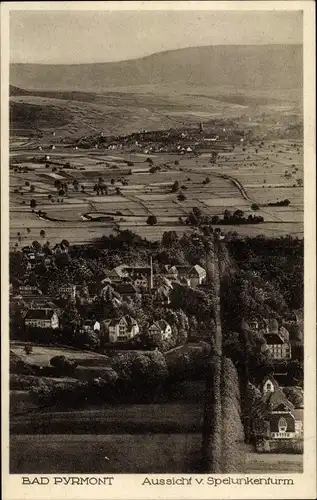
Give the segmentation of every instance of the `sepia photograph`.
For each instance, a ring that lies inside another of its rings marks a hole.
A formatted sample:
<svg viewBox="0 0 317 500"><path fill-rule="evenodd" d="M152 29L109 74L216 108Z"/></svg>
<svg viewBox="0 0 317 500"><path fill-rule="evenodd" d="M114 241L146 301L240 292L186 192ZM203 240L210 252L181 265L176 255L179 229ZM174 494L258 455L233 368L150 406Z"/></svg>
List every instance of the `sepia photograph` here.
<svg viewBox="0 0 317 500"><path fill-rule="evenodd" d="M303 9L226 9L198 8L165 8L163 1L160 9L114 8L84 9L35 2L32 8L9 10L9 72L8 237L9 475L71 475L79 486L84 475L148 474L148 484L186 484L188 474L255 474L259 477L303 473L306 429L304 415L304 219L304 174Z"/></svg>

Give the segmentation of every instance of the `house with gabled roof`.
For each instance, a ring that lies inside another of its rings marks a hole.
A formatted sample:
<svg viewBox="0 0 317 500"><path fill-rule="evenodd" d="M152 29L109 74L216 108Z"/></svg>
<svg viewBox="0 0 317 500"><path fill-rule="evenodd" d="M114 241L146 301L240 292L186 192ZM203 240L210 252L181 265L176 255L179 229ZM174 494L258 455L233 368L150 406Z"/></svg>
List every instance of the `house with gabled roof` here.
<svg viewBox="0 0 317 500"><path fill-rule="evenodd" d="M197 264L193 266L187 265L178 265L174 266L177 271L177 277L180 283L185 284L192 287L192 288L196 288L198 285L202 284L206 277L206 270Z"/></svg>
<svg viewBox="0 0 317 500"><path fill-rule="evenodd" d="M57 329L59 326L59 319L57 314L54 310L46 308L41 309L30 309L28 310L24 319L26 327L31 327L47 329Z"/></svg>
<svg viewBox="0 0 317 500"><path fill-rule="evenodd" d="M99 333L100 331L100 322L93 319L85 319L80 329L81 332L89 333L90 332L94 332Z"/></svg>
<svg viewBox="0 0 317 500"><path fill-rule="evenodd" d="M264 336L266 342L263 346L263 350L269 352L269 353L273 359L291 359L292 356L291 351L291 345L289 341L283 336L283 331L282 333L278 332L279 333L269 333Z"/></svg>
<svg viewBox="0 0 317 500"><path fill-rule="evenodd" d="M170 297L170 293L171 289L163 286L162 284L161 286L156 289L155 290L152 295L154 304L158 305L159 306L165 306L169 305L171 301Z"/></svg>
<svg viewBox="0 0 317 500"><path fill-rule="evenodd" d="M151 337L162 340L166 340L170 338L172 334L172 330L171 326L163 319L159 319L161 320L156 321L149 327L148 332Z"/></svg>
<svg viewBox="0 0 317 500"><path fill-rule="evenodd" d="M266 411L265 418L267 425L267 437L271 439L286 439L303 437L303 408L295 408L293 404L289 401L281 389L273 376L267 376L264 379L260 387L263 395L263 400Z"/></svg>
<svg viewBox="0 0 317 500"><path fill-rule="evenodd" d="M139 332L139 326L136 320L130 316L126 315L119 318L105 319L101 324L101 329L103 337L105 341L111 343L122 342L126 342L130 340L136 336Z"/></svg>
<svg viewBox="0 0 317 500"><path fill-rule="evenodd" d="M138 292L135 286L132 283L123 281L113 286L115 290L120 296L124 297L128 297L135 298L138 294Z"/></svg>
<svg viewBox="0 0 317 500"><path fill-rule="evenodd" d="M110 270L105 270L105 277L102 283L117 283L121 282L122 279L128 277L128 271L127 273L128 266L124 265L126 264L122 264Z"/></svg>

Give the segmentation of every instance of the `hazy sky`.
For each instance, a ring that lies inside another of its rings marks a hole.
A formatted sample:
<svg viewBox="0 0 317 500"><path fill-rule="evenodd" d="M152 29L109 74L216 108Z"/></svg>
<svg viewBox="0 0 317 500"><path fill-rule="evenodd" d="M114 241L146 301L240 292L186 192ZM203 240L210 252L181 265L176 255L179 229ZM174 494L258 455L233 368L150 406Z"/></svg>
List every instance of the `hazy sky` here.
<svg viewBox="0 0 317 500"><path fill-rule="evenodd" d="M10 11L10 54L11 62L58 63L102 62L123 60L140 57L161 51L199 45L245 44L302 43L302 16L300 12L272 11L260 12L212 11L50 11Z"/></svg>

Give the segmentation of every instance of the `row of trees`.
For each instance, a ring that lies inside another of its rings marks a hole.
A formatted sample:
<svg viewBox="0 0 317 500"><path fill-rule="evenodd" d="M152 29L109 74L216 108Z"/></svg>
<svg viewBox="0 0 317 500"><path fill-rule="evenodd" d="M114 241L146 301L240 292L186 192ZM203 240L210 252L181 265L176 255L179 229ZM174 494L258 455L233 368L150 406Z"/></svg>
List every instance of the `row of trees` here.
<svg viewBox="0 0 317 500"><path fill-rule="evenodd" d="M194 208L186 220L186 223L195 226L200 227L204 227L210 225L229 225L250 224L254 224L263 223L265 219L261 216L258 216L250 214L247 217L242 210L237 210L233 213L228 210L225 211L222 217L218 215L203 215L200 209ZM258 206L253 206L254 211L258 209Z"/></svg>

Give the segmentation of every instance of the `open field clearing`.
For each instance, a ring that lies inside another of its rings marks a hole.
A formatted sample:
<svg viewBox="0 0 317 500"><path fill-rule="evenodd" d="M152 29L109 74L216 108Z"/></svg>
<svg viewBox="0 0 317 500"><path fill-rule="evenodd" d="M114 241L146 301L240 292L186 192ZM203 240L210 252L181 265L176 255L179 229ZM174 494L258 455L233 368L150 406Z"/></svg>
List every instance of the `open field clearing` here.
<svg viewBox="0 0 317 500"><path fill-rule="evenodd" d="M74 244L84 244L89 243L103 236L108 236L113 233L113 228L108 226L104 223L96 222L55 222L38 220L36 226L16 220L10 225L10 247L13 248L17 242L17 232L21 232L22 240L19 246L31 245L34 240L45 243L48 240L51 246L61 242L64 238ZM46 233L45 238L40 237L40 229L44 229ZM27 227L31 229L30 233L25 232Z"/></svg>
<svg viewBox="0 0 317 500"><path fill-rule="evenodd" d="M229 208L231 209L232 207L239 206L239 207L243 206L248 207L250 206L250 202L247 200L242 199L244 198L232 198L230 197L226 198L219 196L217 197L204 199L200 200L206 205L210 207L223 207L224 209Z"/></svg>
<svg viewBox="0 0 317 500"><path fill-rule="evenodd" d="M24 344L16 343L12 343L10 346L10 350L24 361L28 363L36 364L40 366L50 366L50 359L55 356L63 355L79 364L88 364L93 365L97 363L101 365L108 365L109 361L109 358L103 355L89 351L85 351L73 349L66 347L53 347L36 345L32 345L32 353L28 355L24 352Z"/></svg>
<svg viewBox="0 0 317 500"><path fill-rule="evenodd" d="M247 192L250 197L255 200L259 203L266 203L280 201L285 199L289 199L291 203L290 207L303 208L304 203L303 194L303 189L295 187L285 188L269 188L265 187L263 188L247 188Z"/></svg>
<svg viewBox="0 0 317 500"><path fill-rule="evenodd" d="M10 441L10 472L18 474L27 473L31 474L38 473L46 474L53 473L92 473L96 474L115 473L156 473L163 472L175 473L190 472L189 458L199 449L200 435L164 434L155 434L147 433L145 434L87 435L38 435L34 436L12 435Z"/></svg>
<svg viewBox="0 0 317 500"><path fill-rule="evenodd" d="M195 471L195 460L199 453L201 442L201 434L147 434L83 435L10 435L10 472L18 474L94 473L92 474L119 473L183 473ZM241 452L241 473L301 473L303 469L303 459L301 455L265 454L259 454L250 452L245 455Z"/></svg>
<svg viewBox="0 0 317 500"><path fill-rule="evenodd" d="M299 454L289 454L259 453L251 452L246 455L245 469L244 472L252 474L261 473L303 473L303 456Z"/></svg>
<svg viewBox="0 0 317 500"><path fill-rule="evenodd" d="M74 434L114 433L119 434L133 432L139 433L162 432L195 432L201 429L202 421L202 405L195 403L173 403L135 404L129 404L103 405L102 407L85 409L74 409L67 411L57 411L50 409L46 411L38 411L36 421L32 415L15 416L11 420L11 433L16 434L34 434L38 433L49 434L55 433L62 434L70 432Z"/></svg>

